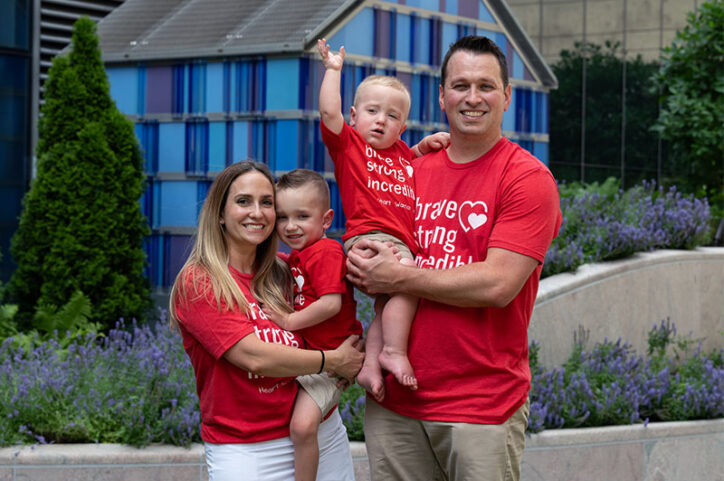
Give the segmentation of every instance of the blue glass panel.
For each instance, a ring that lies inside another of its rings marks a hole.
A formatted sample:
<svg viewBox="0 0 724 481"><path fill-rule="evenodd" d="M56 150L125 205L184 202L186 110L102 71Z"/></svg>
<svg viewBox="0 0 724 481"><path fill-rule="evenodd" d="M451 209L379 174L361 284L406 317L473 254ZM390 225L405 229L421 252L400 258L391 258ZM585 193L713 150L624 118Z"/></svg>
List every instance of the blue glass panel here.
<svg viewBox="0 0 724 481"><path fill-rule="evenodd" d="M226 146L225 151L225 162L227 166L232 164L234 161L233 153L234 154L234 121L227 121L225 124L226 133L225 134L225 142Z"/></svg>
<svg viewBox="0 0 724 481"><path fill-rule="evenodd" d="M408 15L398 14L396 20L395 58L400 61L411 62L410 53L411 45L410 38L411 19Z"/></svg>
<svg viewBox="0 0 724 481"><path fill-rule="evenodd" d="M137 96L137 108L136 113L139 115L144 115L146 112L146 81L147 77L146 72L146 67L140 63L137 68L137 87L136 87L138 95Z"/></svg>
<svg viewBox="0 0 724 481"><path fill-rule="evenodd" d="M273 159L270 163L274 170L281 171L285 171L292 170L298 167L299 149L299 126L297 120L280 120L275 122L275 150Z"/></svg>
<svg viewBox="0 0 724 481"><path fill-rule="evenodd" d="M343 232L346 221L346 218L343 211L341 199L338 186L335 182L329 182L330 194L330 201L331 207L335 212L330 230L333 231Z"/></svg>
<svg viewBox="0 0 724 481"><path fill-rule="evenodd" d="M373 48L374 16L373 8L365 8L352 18L336 33L328 40L333 50L338 50L341 46L345 46L346 52L358 55L373 56L374 52ZM367 34L361 34L361 32L367 32Z"/></svg>
<svg viewBox="0 0 724 481"><path fill-rule="evenodd" d="M7 1L0 2L0 19L2 19L2 28L0 28L0 46L13 48L26 49L30 48L29 37L29 31L31 23L31 10L29 0L17 0Z"/></svg>
<svg viewBox="0 0 724 481"><path fill-rule="evenodd" d="M442 56L446 53L450 45L455 42L458 38L458 25L454 24L443 22L442 29L442 38L441 42L442 46Z"/></svg>
<svg viewBox="0 0 724 481"><path fill-rule="evenodd" d="M524 78L524 66L523 62L521 58L517 52L513 51L513 67L512 72L510 75L511 78L522 79Z"/></svg>
<svg viewBox="0 0 724 481"><path fill-rule="evenodd" d="M230 112L233 100L232 96L233 92L233 89L231 89L232 75L231 63L227 61L223 63L223 69L222 76L223 74L222 85L222 110L225 112Z"/></svg>
<svg viewBox="0 0 724 481"><path fill-rule="evenodd" d="M237 121L233 123L233 159L232 163L247 159L250 155L250 123L246 121Z"/></svg>
<svg viewBox="0 0 724 481"><path fill-rule="evenodd" d="M211 184L211 181L202 180L204 181L198 181L197 186L197 212L196 210L197 220L201 210L201 209L206 198Z"/></svg>
<svg viewBox="0 0 724 481"><path fill-rule="evenodd" d="M145 161L144 166L145 171L152 174L158 172L159 146L159 123L155 121L143 123L136 125L137 136L142 149L142 153Z"/></svg>
<svg viewBox="0 0 724 481"><path fill-rule="evenodd" d="M163 123L159 125L159 151L160 153L158 170L161 172L185 172L185 138L186 132L184 123Z"/></svg>
<svg viewBox="0 0 724 481"><path fill-rule="evenodd" d="M294 110L300 108L299 101L299 87L300 67L298 58L289 58L285 59L268 59L267 62L266 90L267 94L266 99L266 106L267 110Z"/></svg>
<svg viewBox="0 0 724 481"><path fill-rule="evenodd" d="M185 65L174 65L172 71L172 104L171 112L175 114L181 114L185 112L185 108L186 88L184 80L185 76ZM150 68L149 73L150 75Z"/></svg>
<svg viewBox="0 0 724 481"><path fill-rule="evenodd" d="M209 129L208 170L213 172L223 170L226 165L226 149L227 145L226 138L226 133L227 129L226 122L209 122Z"/></svg>
<svg viewBox="0 0 724 481"><path fill-rule="evenodd" d="M160 226L195 226L197 221L197 190L196 181L163 181L160 186L160 198L155 199L160 205Z"/></svg>
<svg viewBox="0 0 724 481"><path fill-rule="evenodd" d="M420 74L413 74L411 80L411 86L410 90L411 98L411 108L408 117L410 120L417 121L421 121L421 98L423 90L421 77Z"/></svg>
<svg viewBox="0 0 724 481"><path fill-rule="evenodd" d="M547 93L541 92L539 93L540 99L540 110L539 108L541 122L540 127L538 131L542 133L549 133L549 97Z"/></svg>
<svg viewBox="0 0 724 481"><path fill-rule="evenodd" d="M512 92L510 104L508 110L503 114L502 128L504 131L513 132L516 130L516 99L515 90Z"/></svg>
<svg viewBox="0 0 724 481"><path fill-rule="evenodd" d="M174 95L176 86L175 73L170 67L164 66L156 66L146 68L146 84L145 88L146 92L145 96L146 100L145 112L150 113L169 113L173 111L174 105Z"/></svg>
<svg viewBox="0 0 724 481"><path fill-rule="evenodd" d="M164 287L168 287L172 285L178 273L189 255L192 244L191 237L182 235L167 235L164 236L164 260L163 281Z"/></svg>
<svg viewBox="0 0 724 481"><path fill-rule="evenodd" d="M224 108L225 81L224 71L225 63L209 63L206 67L206 88L205 90L206 104L205 112L222 112L228 110Z"/></svg>
<svg viewBox="0 0 724 481"><path fill-rule="evenodd" d="M188 112L198 114L205 111L206 77L206 63L195 63L187 66L189 80L188 85Z"/></svg>
<svg viewBox="0 0 724 481"><path fill-rule="evenodd" d="M488 37L489 38L495 42L496 40L497 34L500 32L497 32L482 28L477 28L476 30L476 34L482 36Z"/></svg>
<svg viewBox="0 0 724 481"><path fill-rule="evenodd" d="M495 19L487 8L485 4L482 0L480 0L480 2L478 14L478 19L482 21L484 21L492 23L496 23Z"/></svg>
<svg viewBox="0 0 724 481"><path fill-rule="evenodd" d="M439 11L440 0L407 0L403 3L408 6L431 10L435 11Z"/></svg>
<svg viewBox="0 0 724 481"><path fill-rule="evenodd" d="M549 145L547 142L543 142L535 141L533 147L533 154L542 162L546 165L549 165Z"/></svg>
<svg viewBox="0 0 724 481"><path fill-rule="evenodd" d="M190 174L203 175L208 171L208 136L209 126L208 121L204 120L198 121L189 121L186 125L186 151L185 164L186 172Z"/></svg>
<svg viewBox="0 0 724 481"><path fill-rule="evenodd" d="M153 205L153 195L154 191L153 186L153 180L149 180L145 191L142 195L140 200L142 213L148 219L149 225L153 225Z"/></svg>
<svg viewBox="0 0 724 481"><path fill-rule="evenodd" d="M152 214L150 218L153 222L151 224L152 228L159 228L161 221L161 202L160 204L162 182L153 182L150 186L152 190L152 194L151 198L152 202Z"/></svg>
<svg viewBox="0 0 724 481"><path fill-rule="evenodd" d="M133 115L137 114L138 102L138 92L137 69L134 67L111 67L106 70L110 86L110 93L120 111L127 115Z"/></svg>

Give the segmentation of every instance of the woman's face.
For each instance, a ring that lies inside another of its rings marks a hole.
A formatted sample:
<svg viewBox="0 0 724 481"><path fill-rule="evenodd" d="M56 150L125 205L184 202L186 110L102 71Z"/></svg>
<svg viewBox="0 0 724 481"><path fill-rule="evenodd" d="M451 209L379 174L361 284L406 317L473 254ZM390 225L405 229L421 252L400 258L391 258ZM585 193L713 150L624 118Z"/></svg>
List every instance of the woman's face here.
<svg viewBox="0 0 724 481"><path fill-rule="evenodd" d="M256 246L266 240L273 231L275 224L274 187L263 174L254 169L237 177L230 186L225 204L223 208L220 221L223 227L224 233L229 250L239 253L255 252Z"/></svg>

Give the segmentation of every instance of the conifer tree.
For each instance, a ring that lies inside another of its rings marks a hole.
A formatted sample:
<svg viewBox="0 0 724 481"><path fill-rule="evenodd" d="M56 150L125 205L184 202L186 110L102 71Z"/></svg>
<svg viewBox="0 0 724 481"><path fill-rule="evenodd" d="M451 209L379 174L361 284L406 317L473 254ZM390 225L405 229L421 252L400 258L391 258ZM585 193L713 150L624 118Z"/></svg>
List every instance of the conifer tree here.
<svg viewBox="0 0 724 481"><path fill-rule="evenodd" d="M63 306L78 289L92 301L91 320L112 327L120 317L142 319L151 305L148 282L143 273L146 262L142 239L150 232L139 202L144 189L144 177L141 153L131 122L119 112L110 96L109 85L102 62L94 23L89 18L81 18L74 25L70 55L56 57L49 72L39 128L39 140L37 150L37 173L25 198L18 229L11 242L11 253L18 266L7 286L7 297L19 305L18 320L21 328L31 328L32 313L40 306Z"/></svg>

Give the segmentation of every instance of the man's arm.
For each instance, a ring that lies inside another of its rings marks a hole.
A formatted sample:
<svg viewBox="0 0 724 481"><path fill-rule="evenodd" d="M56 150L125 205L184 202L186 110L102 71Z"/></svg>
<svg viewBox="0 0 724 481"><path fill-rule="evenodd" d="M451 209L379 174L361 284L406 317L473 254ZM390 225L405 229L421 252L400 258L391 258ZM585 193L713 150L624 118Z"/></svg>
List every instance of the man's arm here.
<svg viewBox="0 0 724 481"><path fill-rule="evenodd" d="M369 294L403 292L418 297L460 307L504 307L514 299L538 264L536 259L501 248L488 248L486 260L444 270L421 269L402 265L395 259L391 249L382 243L361 239L348 254L348 279ZM373 256L358 251L366 248L376 252Z"/></svg>
<svg viewBox="0 0 724 481"><path fill-rule="evenodd" d="M334 54L330 52L330 48L325 39L319 39L317 44L323 64L326 69L320 89L319 100L319 107L321 119L324 124L329 130L335 134L340 134L344 125L344 118L342 113L341 86L341 71L345 54L344 47L341 47L339 54Z"/></svg>
<svg viewBox="0 0 724 481"><path fill-rule="evenodd" d="M340 312L342 304L342 295L338 293L330 293L322 296L302 310L291 313L278 313L269 309L263 308L264 314L282 328L288 330L293 331L316 325L330 318Z"/></svg>

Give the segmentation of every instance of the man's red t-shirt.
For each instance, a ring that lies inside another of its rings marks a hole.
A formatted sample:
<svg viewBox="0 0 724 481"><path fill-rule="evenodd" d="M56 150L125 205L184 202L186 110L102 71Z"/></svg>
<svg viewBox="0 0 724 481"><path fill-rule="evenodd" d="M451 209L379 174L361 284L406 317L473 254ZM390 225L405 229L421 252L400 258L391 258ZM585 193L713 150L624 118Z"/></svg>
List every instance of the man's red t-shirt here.
<svg viewBox="0 0 724 481"><path fill-rule="evenodd" d="M557 186L547 167L522 148L503 137L490 151L475 161L464 164L454 164L443 150L424 156L415 162L416 203L415 234L420 247L417 263L421 268L444 269L486 260L488 248L501 248L536 259L539 264L513 301L504 308L462 308L421 299L410 333L408 355L418 381L419 389L413 392L387 375L384 406L402 415L428 420L488 424L499 424L508 419L526 400L530 386L527 330L537 291L539 278L546 251L559 229L561 218Z"/></svg>

